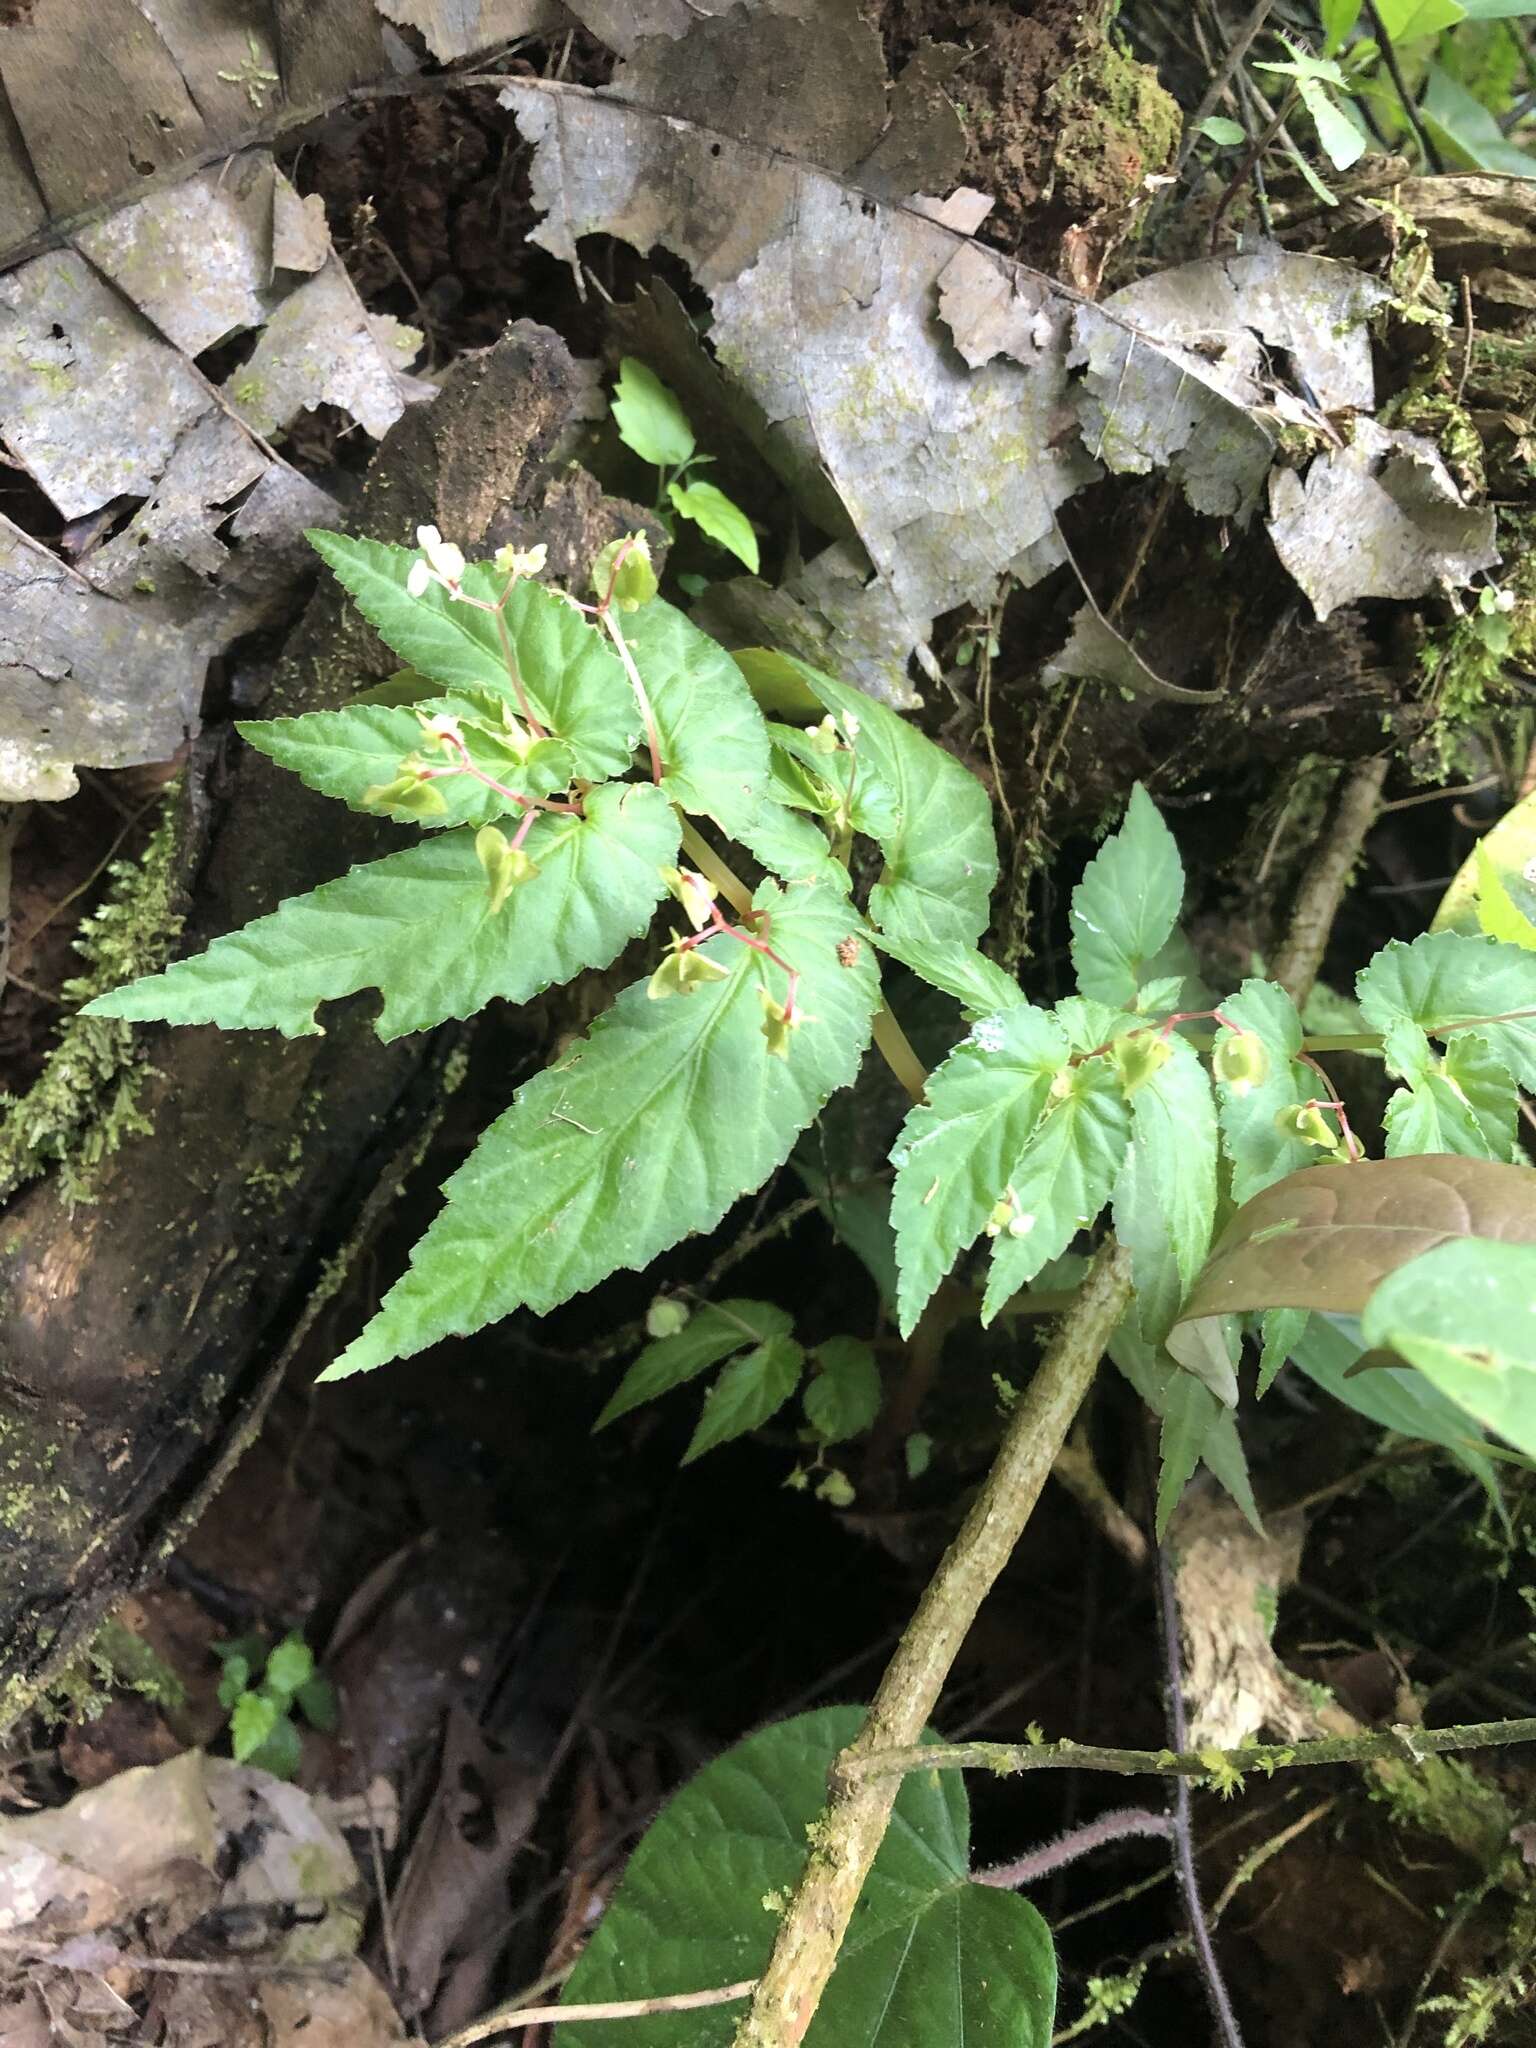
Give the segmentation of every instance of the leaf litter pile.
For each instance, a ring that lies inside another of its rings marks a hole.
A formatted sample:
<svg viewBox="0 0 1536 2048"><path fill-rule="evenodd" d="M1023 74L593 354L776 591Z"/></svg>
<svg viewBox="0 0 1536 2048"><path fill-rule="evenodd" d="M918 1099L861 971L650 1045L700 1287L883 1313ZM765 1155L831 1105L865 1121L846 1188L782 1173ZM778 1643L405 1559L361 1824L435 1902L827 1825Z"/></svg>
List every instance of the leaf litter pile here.
<svg viewBox="0 0 1536 2048"><path fill-rule="evenodd" d="M111 6L78 86L104 137L88 154L47 115L83 12L0 26L0 451L0 951L0 1189L63 1166L88 1216L91 1168L123 1138L117 1040L70 1041L70 1109L59 1109L58 1031L99 959L137 971L124 897L173 775L212 813L231 769L230 720L258 709L308 585L303 529L346 525L375 444L430 422L443 374L518 320L556 329L576 360L544 526L502 506L496 542L585 535L604 492L653 525L698 621L729 646L782 646L921 721L990 784L1011 862L992 907L1000 954L1055 995L1069 889L1133 780L1153 786L1192 856L1192 937L1233 986L1273 946L1343 765L1396 742L1395 799L1465 780L1468 795L1383 815L1336 930L1308 1030L1358 1030L1352 974L1387 938L1415 936L1484 829L1527 790L1528 722L1477 723L1500 652L1477 595L1496 576L1530 604L1512 539L1529 510L1536 212L1515 181L1468 175L1455 205L1413 176L1325 211L1301 188L1270 235L1221 229L1224 174L1200 173L1167 202L1178 110L1083 10L847 4L356 0L324 27ZM538 1054L488 1025L396 1212L319 1308L253 1445L202 1515L11 1736L0 1787L0 2042L351 2043L449 2039L507 1997L583 1968L619 1996L630 1904L602 1918L626 1859L669 1792L762 1722L866 1697L1013 1398L1018 1328L977 1333L940 1294L909 1345L895 1336L882 1163L904 1105L872 1086L824 1117L764 1193L655 1273L317 1398L308 1383L372 1307L485 1115ZM1428 1694L1459 1721L1532 1711L1526 1496L1395 1368L1360 1374L1321 1321L1246 1435L1264 1529L1195 1489L1177 1543L1193 1742L1392 1724ZM1445 1922L1436 1968L1503 1968L1489 1889L1522 1890L1531 1774L1506 1758L1498 1775L1447 1777L1456 1826L1426 1825L1383 1774L1197 1806L1202 1879L1254 2044L1333 2039L1401 2020ZM1103 1383L1085 1431L950 1681L945 1734L1162 1742L1141 1514L1152 1485L1138 1407ZM662 1294L713 1303L761 1344L819 1347L821 1402L860 1416L866 1359L897 1394L873 1429L807 1473L792 1410L677 1475L695 1420L666 1405L591 1435ZM1060 1944L1064 2005L1129 2040L1180 2041L1205 2022L1159 1843L1129 1839L1033 1888ZM710 465L694 479L750 513L749 548L654 526L655 477L615 435L606 398L627 359L676 392ZM952 1885L1110 1807L1102 1779L1046 1774L948 1803ZM1202 1318L1244 1309L1256 1262L1304 1255L1290 1222L1267 1246L1220 1243L1194 1300ZM1331 1274L1341 1315L1363 1308L1393 1216L1361 1215ZM908 983L900 1010L921 1052L944 1053L955 1014ZM196 854L156 910L166 946L196 887ZM1518 896L1533 848L1524 842L1483 842ZM269 1674L290 1639L316 1667L287 1690ZM551 1001L536 1027L551 1045L587 1021Z"/></svg>

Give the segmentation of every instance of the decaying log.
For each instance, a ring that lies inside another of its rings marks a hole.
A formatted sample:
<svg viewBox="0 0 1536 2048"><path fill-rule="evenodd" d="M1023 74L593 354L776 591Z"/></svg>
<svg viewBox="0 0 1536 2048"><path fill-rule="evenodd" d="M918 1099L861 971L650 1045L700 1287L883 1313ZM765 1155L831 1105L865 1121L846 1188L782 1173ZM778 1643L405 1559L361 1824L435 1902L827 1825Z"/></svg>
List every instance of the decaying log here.
<svg viewBox="0 0 1536 2048"><path fill-rule="evenodd" d="M272 1033L155 1030L137 1104L150 1129L127 1139L95 1176L92 1202L73 1206L51 1181L22 1190L0 1222L0 1725L10 1722L195 1510L250 1432L335 1258L383 1207L431 1117L443 1066L460 1040L455 1030L381 1047L368 1027L375 997L329 1008L324 1035L288 1042ZM368 478L355 524L375 537L409 543L417 523L431 521L471 548L489 534L561 528L550 556L595 548L635 523L635 509L581 489L549 458L571 410L576 374L565 347L550 331L522 321L492 349L460 363L433 404L412 409L385 441ZM239 760L197 874L187 877L186 951L390 846L392 827L346 813L248 750ZM289 713L328 707L398 665L325 580L291 639L263 709Z"/></svg>

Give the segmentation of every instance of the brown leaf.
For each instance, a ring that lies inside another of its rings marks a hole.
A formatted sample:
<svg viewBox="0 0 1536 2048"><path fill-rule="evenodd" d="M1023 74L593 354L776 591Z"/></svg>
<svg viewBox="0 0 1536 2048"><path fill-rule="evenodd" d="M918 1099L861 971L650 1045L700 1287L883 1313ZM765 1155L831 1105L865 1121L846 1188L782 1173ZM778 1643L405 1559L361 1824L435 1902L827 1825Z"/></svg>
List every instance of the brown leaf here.
<svg viewBox="0 0 1536 2048"><path fill-rule="evenodd" d="M1384 1275L1445 1241L1468 1236L1536 1244L1536 1172L1524 1167L1452 1155L1433 1154L1299 1169L1240 1207L1225 1229L1183 1309L1184 1318L1276 1307L1295 1307L1357 1315Z"/></svg>

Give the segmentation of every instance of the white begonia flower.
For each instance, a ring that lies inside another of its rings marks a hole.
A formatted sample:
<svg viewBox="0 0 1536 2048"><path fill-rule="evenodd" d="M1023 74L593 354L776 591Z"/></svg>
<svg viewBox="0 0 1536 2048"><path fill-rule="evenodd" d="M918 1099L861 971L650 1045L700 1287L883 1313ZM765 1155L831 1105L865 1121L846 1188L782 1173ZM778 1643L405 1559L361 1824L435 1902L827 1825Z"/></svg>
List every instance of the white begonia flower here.
<svg viewBox="0 0 1536 2048"><path fill-rule="evenodd" d="M461 580L466 564L463 552L454 544L443 541L439 530L432 524L417 527L417 542L425 557L425 563L414 565L407 586L412 595L419 595L429 581L435 580L447 586L455 585ZM418 571L426 572L418 580Z"/></svg>

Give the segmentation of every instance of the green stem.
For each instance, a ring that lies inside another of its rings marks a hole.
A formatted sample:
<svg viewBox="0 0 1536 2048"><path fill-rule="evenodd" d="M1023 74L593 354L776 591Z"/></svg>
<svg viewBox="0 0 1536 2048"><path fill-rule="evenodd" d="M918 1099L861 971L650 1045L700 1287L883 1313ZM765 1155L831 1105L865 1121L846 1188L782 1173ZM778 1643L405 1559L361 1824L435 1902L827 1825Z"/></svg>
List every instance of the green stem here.
<svg viewBox="0 0 1536 2048"><path fill-rule="evenodd" d="M1180 1752L1102 1748L1069 1741L1023 1745L984 1742L924 1745L867 1753L840 1766L853 1782L866 1782L928 1769L985 1769L1004 1776L1032 1770L1083 1769L1115 1774L1210 1779L1229 1789L1232 1778L1254 1769L1269 1775L1286 1769L1390 1760L1417 1763L1426 1756L1536 1742L1536 1717L1428 1729L1402 1724L1370 1734L1318 1738L1287 1744L1252 1744L1237 1748Z"/></svg>

